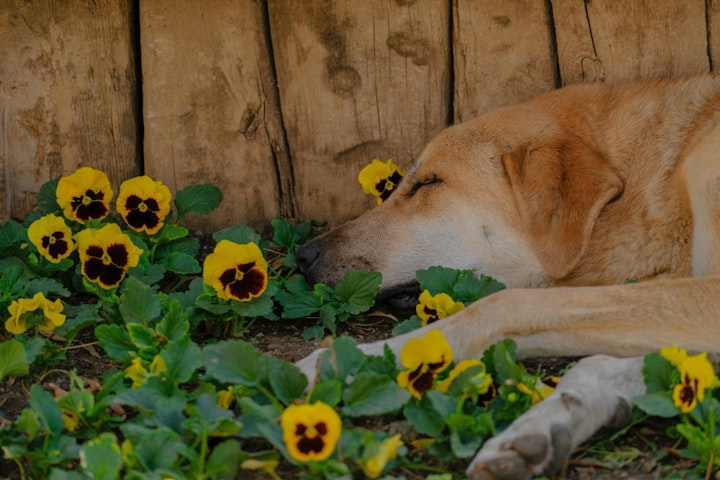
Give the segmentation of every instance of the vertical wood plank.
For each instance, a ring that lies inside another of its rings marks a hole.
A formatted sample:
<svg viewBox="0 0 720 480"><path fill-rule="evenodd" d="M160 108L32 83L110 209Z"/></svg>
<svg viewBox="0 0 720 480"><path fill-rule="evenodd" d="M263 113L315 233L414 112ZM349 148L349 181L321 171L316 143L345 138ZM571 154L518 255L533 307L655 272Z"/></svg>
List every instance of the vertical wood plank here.
<svg viewBox="0 0 720 480"><path fill-rule="evenodd" d="M266 227L269 219L293 215L291 171L283 134L261 1L206 0L141 0L140 7L142 51L146 173L167 183L174 192L188 185L210 182L222 189L225 198L220 208L207 217L188 219L190 225L207 233L233 224L244 223L260 229Z"/></svg>
<svg viewBox="0 0 720 480"><path fill-rule="evenodd" d="M720 1L716 0L706 0L706 20L707 26L708 52L711 71L717 71L720 67Z"/></svg>
<svg viewBox="0 0 720 480"><path fill-rule="evenodd" d="M624 2L609 0L595 0L584 2L573 0L552 0L557 38L561 77L564 84L601 80L613 83L644 77L665 77L701 73L709 71L705 0L636 0Z"/></svg>
<svg viewBox="0 0 720 480"><path fill-rule="evenodd" d="M0 221L11 217L22 218L33 208L40 185L49 180L70 173L80 166L87 165L104 170L116 186L124 179L137 174L140 170L137 140L137 99L135 63L131 37L131 2L127 0L112 0L53 2L24 2L0 0L0 182Z"/></svg>
<svg viewBox="0 0 720 480"><path fill-rule="evenodd" d="M526 100L555 87L555 61L550 27L545 2L534 0L519 0L511 2L500 0L454 0L453 25L454 29L455 87L455 122L463 122L493 109Z"/></svg>
<svg viewBox="0 0 720 480"><path fill-rule="evenodd" d="M449 3L444 0L412 1L380 0L362 1L348 0L300 2L288 0L270 0L268 4L271 30L283 115L295 173L298 216L337 223L355 217L375 202L362 192L357 182L358 171L374 158L391 159L407 167L417 158L427 140L449 123L449 101L451 97L449 43Z"/></svg>

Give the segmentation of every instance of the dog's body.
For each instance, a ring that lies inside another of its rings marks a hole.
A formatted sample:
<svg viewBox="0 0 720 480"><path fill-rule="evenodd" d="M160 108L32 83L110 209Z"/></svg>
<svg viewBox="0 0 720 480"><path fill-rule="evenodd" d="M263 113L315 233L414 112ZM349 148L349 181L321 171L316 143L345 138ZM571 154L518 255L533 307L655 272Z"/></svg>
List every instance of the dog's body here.
<svg viewBox="0 0 720 480"><path fill-rule="evenodd" d="M720 78L708 76L685 79L644 81L620 86L584 85L557 90L526 103L489 113L471 122L449 128L432 141L394 194L379 207L311 242L297 254L308 279L332 283L350 269L379 270L383 275L382 295L413 291L416 270L438 265L466 269L494 277L511 288L480 301L452 317L409 334L362 347L366 352L380 354L385 343L397 353L409 338L423 336L431 328L442 330L457 358L477 357L491 344L506 337L516 340L519 356L604 354L625 357L638 356L674 343L689 350L720 353L720 185ZM486 443L467 471L472 478L518 478L557 469L572 449L600 427L623 416L633 397L643 392L640 359L596 356L582 361L568 373L553 395L532 409L498 437ZM299 363L311 376L318 352ZM654 280L627 285L628 280Z"/></svg>

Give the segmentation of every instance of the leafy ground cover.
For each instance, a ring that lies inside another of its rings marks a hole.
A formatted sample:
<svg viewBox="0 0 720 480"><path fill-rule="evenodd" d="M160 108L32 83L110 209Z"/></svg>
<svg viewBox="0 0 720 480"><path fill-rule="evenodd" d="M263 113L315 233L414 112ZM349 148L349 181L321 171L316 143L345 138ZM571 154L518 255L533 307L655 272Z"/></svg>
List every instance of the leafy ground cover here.
<svg viewBox="0 0 720 480"><path fill-rule="evenodd" d="M336 285L308 285L296 269L295 250L315 234L320 224L273 221L267 239L243 224L216 233L203 242L181 225L185 214L204 215L219 206L223 194L211 185L190 186L172 196L165 186L145 176L124 181L116 198L104 173L86 167L42 187L36 210L22 222L8 221L0 229L0 309L4 323L0 344L0 476L10 478L84 479L251 478L463 478L463 467L485 440L550 393L571 358L518 364L511 341L498 342L475 361L458 361L438 331L405 346L398 359L389 350L381 357L367 357L356 347L356 341L372 341L438 321L504 286L472 272L433 267L416 274L422 291L415 316L400 320L372 309L382 276L375 272L351 272ZM646 357L645 374L649 394L639 399L630 426L622 431L600 436L577 452L563 475L569 478L621 478L640 474L684 478L711 478L720 461L718 379L705 355L690 355L674 345ZM364 175L380 202L403 173L393 164L376 162ZM312 385L292 363L321 345L322 338L330 350L318 367L318 379Z"/></svg>

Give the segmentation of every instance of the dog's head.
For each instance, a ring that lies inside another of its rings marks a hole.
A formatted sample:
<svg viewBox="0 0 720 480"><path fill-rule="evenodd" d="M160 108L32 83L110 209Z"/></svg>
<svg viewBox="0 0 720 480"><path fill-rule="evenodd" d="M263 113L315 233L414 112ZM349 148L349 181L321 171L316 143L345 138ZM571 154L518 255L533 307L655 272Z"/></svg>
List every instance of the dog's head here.
<svg viewBox="0 0 720 480"><path fill-rule="evenodd" d="M537 135L503 134L487 117L446 129L428 145L416 164L389 198L377 207L306 244L298 253L298 260L308 280L333 284L352 269L379 271L384 276L379 299L416 293L415 271L437 265L470 270L493 277L511 287L528 287L549 285L571 273L586 252L595 221L603 207L622 190L622 182L598 152L578 138L547 128Z"/></svg>

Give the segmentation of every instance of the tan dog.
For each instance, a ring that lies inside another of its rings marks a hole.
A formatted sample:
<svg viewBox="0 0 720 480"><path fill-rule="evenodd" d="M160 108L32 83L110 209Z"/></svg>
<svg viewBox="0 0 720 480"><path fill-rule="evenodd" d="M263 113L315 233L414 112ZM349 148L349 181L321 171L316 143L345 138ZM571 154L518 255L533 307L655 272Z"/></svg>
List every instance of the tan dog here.
<svg viewBox="0 0 720 480"><path fill-rule="evenodd" d="M378 207L306 245L297 255L308 279L332 283L350 269L379 270L383 275L382 296L412 292L416 270L438 265L466 269L494 277L511 288L479 301L455 316L406 335L361 347L370 354L380 354L385 343L397 353L409 338L424 336L431 327L443 331L458 359L480 356L489 345L506 337L516 340L520 356L602 354L623 357L638 356L674 343L689 350L720 353L720 255L720 78L708 76L687 79L643 81L620 86L584 85L560 89L523 104L495 111L468 123L449 128L432 141L393 195ZM626 419L633 397L644 392L640 359L597 356L580 361L565 377L554 394L529 411L499 436L487 442L468 468L470 478L522 478L559 469L571 451L602 426ZM298 363L311 377L320 351ZM628 285L627 280L651 280Z"/></svg>

